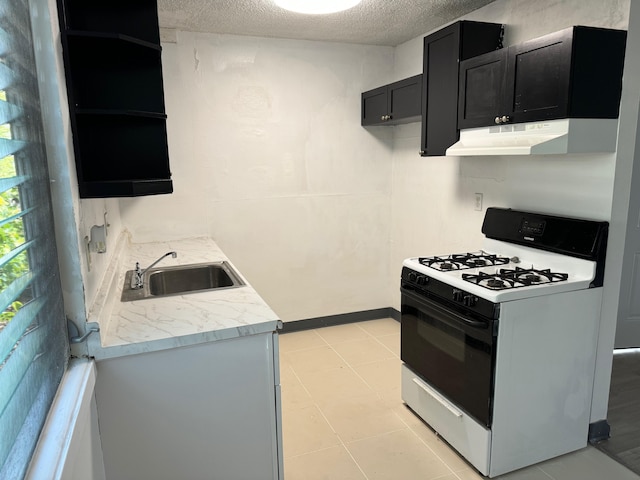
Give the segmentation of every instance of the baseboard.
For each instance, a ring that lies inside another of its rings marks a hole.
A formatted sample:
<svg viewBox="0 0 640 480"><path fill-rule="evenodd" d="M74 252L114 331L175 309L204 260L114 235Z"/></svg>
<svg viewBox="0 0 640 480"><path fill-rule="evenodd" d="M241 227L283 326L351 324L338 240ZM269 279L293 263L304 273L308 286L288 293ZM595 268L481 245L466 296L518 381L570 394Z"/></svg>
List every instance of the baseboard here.
<svg viewBox="0 0 640 480"><path fill-rule="evenodd" d="M606 419L589 424L588 439L589 443L593 444L606 439L610 438L610 425Z"/></svg>
<svg viewBox="0 0 640 480"><path fill-rule="evenodd" d="M391 307L376 309L321 317L285 322L284 321L283 326L279 331L280 334L306 330L326 327L358 322L386 318L392 318L400 322L400 312Z"/></svg>

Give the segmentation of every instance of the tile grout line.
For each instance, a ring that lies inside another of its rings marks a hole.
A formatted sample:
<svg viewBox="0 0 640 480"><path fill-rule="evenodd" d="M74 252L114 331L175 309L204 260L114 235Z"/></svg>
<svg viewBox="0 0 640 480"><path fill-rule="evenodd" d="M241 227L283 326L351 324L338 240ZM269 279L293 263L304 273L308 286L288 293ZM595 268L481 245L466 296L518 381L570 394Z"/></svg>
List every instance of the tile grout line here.
<svg viewBox="0 0 640 480"><path fill-rule="evenodd" d="M340 442L339 446L343 447L358 469L363 475L365 480L369 480L369 478L356 460L348 449L346 444L340 435L326 416L323 410L316 400L304 384L293 367L291 369L296 378L300 383L311 399L314 407L316 407L327 424ZM333 448L334 446L323 449L317 450L318 451L325 450L329 448ZM304 454L297 455L299 456L315 452L307 452ZM345 364L350 365L347 363L345 359ZM341 357L342 361L344 359Z"/></svg>
<svg viewBox="0 0 640 480"><path fill-rule="evenodd" d="M327 423L335 434L350 457L362 474L366 480L370 480L368 476L352 454L347 445L347 444L337 432L329 420L325 415L320 405L311 396L315 406L316 406ZM347 367L371 389L373 393L379 397L379 393L357 372L354 368L333 346L333 345L323 338L325 342L331 349L344 362ZM364 331L369 336L375 339L377 338L358 325L357 327ZM378 342L386 348L397 358L394 352L390 351L386 346L380 342ZM306 390L302 381L296 374L296 376ZM366 438L373 438L381 435L376 435ZM295 369L292 369L295 374ZM321 338L323 337L319 334L318 334Z"/></svg>

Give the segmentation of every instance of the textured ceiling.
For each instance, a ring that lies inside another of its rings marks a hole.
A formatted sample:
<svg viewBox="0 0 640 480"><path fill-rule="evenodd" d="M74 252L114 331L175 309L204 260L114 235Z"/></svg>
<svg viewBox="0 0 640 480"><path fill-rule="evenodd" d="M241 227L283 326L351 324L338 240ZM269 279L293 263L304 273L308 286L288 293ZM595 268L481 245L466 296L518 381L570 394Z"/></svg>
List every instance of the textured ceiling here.
<svg viewBox="0 0 640 480"><path fill-rule="evenodd" d="M276 6L273 0L158 0L160 28L192 31L327 41L394 46L423 34L495 0L363 0L361 4L347 11L326 15L304 15L286 11Z"/></svg>

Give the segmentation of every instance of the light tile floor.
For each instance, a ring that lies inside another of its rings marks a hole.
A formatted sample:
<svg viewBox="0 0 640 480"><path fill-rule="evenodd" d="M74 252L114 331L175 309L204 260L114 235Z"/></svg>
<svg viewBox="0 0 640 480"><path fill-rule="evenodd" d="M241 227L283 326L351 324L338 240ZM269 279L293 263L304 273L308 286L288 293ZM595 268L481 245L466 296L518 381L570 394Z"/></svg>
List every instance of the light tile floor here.
<svg viewBox="0 0 640 480"><path fill-rule="evenodd" d="M442 441L402 403L400 389L400 324L392 319L383 319L280 335L280 361L282 390L285 480L478 480L484 478ZM511 480L640 480L638 476L594 448L590 447L498 478Z"/></svg>

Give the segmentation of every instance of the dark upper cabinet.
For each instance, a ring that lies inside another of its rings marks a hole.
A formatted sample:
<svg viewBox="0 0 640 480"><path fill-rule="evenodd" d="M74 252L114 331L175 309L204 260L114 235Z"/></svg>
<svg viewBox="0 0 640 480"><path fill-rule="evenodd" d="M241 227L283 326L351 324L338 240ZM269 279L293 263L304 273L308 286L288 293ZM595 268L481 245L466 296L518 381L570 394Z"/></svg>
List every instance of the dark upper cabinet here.
<svg viewBox="0 0 640 480"><path fill-rule="evenodd" d="M458 140L459 136L457 113L458 93L459 62L497 49L501 47L502 25L482 22L459 21L424 38L423 84L422 101L422 129L421 156L444 156L446 149Z"/></svg>
<svg viewBox="0 0 640 480"><path fill-rule="evenodd" d="M81 198L134 196L171 193L173 189L169 165L159 32L156 0L137 0L133 2L125 0L58 0L64 63L79 190Z"/></svg>
<svg viewBox="0 0 640 480"><path fill-rule="evenodd" d="M617 118L621 92L626 36L626 32L622 31L587 27L572 27L567 29L510 47L502 52L489 53L466 61L461 64L459 87L460 91L458 119L460 128L470 128L509 123L517 123L565 118Z"/></svg>
<svg viewBox="0 0 640 480"><path fill-rule="evenodd" d="M421 115L422 75L418 75L362 93L361 110L361 125L365 126L378 125L394 125L420 121Z"/></svg>

